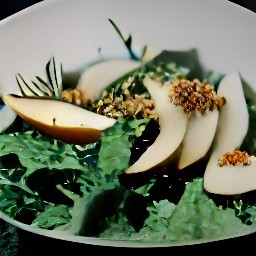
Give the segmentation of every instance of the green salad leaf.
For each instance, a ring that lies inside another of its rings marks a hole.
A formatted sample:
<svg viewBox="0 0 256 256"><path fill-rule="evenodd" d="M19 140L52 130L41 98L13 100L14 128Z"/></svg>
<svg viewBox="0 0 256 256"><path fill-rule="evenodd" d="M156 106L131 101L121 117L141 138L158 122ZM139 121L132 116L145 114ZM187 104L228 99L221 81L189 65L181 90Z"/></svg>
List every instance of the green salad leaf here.
<svg viewBox="0 0 256 256"><path fill-rule="evenodd" d="M239 229L243 230L245 228L243 223L235 215L234 209L224 209L217 207L213 201L204 193L203 189L202 178L198 178L187 184L184 194L178 204L176 205L167 200L155 201L150 205L147 208L149 215L146 219L142 228L137 233L132 229L130 229L125 216L121 216L117 223L110 223L109 227L100 236L104 238L121 239L128 239L148 241L157 241L161 242L166 241L182 241L205 238L214 238L231 234L234 230ZM122 226L125 221L126 225Z"/></svg>
<svg viewBox="0 0 256 256"><path fill-rule="evenodd" d="M26 131L28 132L21 133L1 135L0 146L0 157L12 153L17 155L22 166L26 168L26 171L23 176L25 177L28 176L36 170L46 167L50 169L55 168L67 168L82 169L83 167L79 163L76 158L76 156L72 149L70 145L49 138L33 132L34 131Z"/></svg>

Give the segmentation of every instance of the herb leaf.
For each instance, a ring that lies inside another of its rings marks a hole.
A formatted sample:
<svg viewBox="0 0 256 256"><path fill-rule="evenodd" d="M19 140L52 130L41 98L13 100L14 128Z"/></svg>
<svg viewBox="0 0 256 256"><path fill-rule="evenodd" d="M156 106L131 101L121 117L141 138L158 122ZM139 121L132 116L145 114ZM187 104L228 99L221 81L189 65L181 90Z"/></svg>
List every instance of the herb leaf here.
<svg viewBox="0 0 256 256"><path fill-rule="evenodd" d="M115 29L118 34L124 43L130 55L131 59L135 60L139 60L139 59L133 51L132 48L132 37L129 33L129 35L127 39L125 39L120 30L113 20L112 19L108 19L112 25Z"/></svg>

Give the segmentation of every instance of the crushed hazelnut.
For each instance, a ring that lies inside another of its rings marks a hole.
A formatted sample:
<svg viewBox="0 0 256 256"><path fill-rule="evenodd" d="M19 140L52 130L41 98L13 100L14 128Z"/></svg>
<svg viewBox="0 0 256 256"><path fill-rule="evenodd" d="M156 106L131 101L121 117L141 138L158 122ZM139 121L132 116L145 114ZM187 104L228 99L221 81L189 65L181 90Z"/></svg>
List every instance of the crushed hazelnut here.
<svg viewBox="0 0 256 256"><path fill-rule="evenodd" d="M68 90L63 90L61 94L61 100L72 103L77 105L86 104L88 103L88 101L85 97L84 93L81 90L77 89L66 89Z"/></svg>
<svg viewBox="0 0 256 256"><path fill-rule="evenodd" d="M147 117L157 119L158 117L155 111L155 107L153 101L150 97L148 93L138 95L138 94L133 95L130 90L134 85L134 81L133 77L129 77L126 81L124 81L120 88L121 92L119 96L114 96L114 92L113 90L107 93L103 93L104 96L97 102L93 106L97 113L102 114L106 116L118 119L127 116L131 116L140 115L143 117Z"/></svg>
<svg viewBox="0 0 256 256"><path fill-rule="evenodd" d="M170 102L174 103L177 106L181 106L186 114L190 116L193 111L198 111L202 113L202 114L209 110L210 111L217 109L222 106L226 103L225 97L219 97L215 91L213 86L206 82L202 83L197 79L191 81L186 79L179 79L170 81L170 90L168 95Z"/></svg>
<svg viewBox="0 0 256 256"><path fill-rule="evenodd" d="M228 152L223 155L218 161L218 164L221 168L222 166L231 165L236 166L241 164L244 166L249 166L251 163L251 158L255 156L250 156L247 152L243 151L235 150L232 152Z"/></svg>

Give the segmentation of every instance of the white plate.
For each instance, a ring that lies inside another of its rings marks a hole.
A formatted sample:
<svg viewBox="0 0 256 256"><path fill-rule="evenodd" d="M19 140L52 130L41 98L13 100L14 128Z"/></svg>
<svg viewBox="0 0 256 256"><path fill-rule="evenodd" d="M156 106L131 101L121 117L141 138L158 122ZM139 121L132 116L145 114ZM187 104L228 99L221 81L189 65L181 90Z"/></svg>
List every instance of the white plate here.
<svg viewBox="0 0 256 256"><path fill-rule="evenodd" d="M155 49L186 50L193 48L198 48L200 59L206 68L226 73L233 72L240 72L244 79L256 89L256 35L255 30L256 16L253 12L224 0L193 0L189 1L185 0L110 0L106 1L98 0L91 1L87 0L45 0L5 19L0 22L0 93L15 93L18 89L15 74L19 72L25 75L27 79L32 79L35 74L45 78L44 66L53 54L62 63L64 72L74 72L80 70L85 64L99 56L99 48L104 56L129 56L123 44L108 20L110 17L118 26L124 35L132 35L135 50L140 52L144 45L148 45ZM45 236L70 241L89 244L126 247L160 247L201 243L210 240L199 240L184 242L151 243L128 241L112 241L95 238L74 236L60 232L40 229L23 224L13 220L1 212L0 217L5 220L22 229ZM218 238L223 239L240 236L254 232L256 227L252 227L245 230L239 230L230 236Z"/></svg>

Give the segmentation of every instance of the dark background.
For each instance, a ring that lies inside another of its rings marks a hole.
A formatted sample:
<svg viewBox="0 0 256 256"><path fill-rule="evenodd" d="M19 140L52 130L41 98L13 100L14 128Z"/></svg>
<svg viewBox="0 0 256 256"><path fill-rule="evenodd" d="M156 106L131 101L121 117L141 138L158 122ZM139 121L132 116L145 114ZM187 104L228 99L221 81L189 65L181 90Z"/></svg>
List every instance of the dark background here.
<svg viewBox="0 0 256 256"><path fill-rule="evenodd" d="M138 248L115 248L89 245L67 242L48 238L29 233L21 230L18 230L19 243L17 256L51 255L72 256L80 256L90 254L98 254L103 252L104 255L130 254L145 255L147 254L154 255L158 254L162 256L165 255L185 255L183 254L192 255L204 255L217 253L222 254L226 252L230 255L239 251L243 254L251 251L255 251L256 234L246 236L238 238L204 244L181 247L159 248L150 248L146 249ZM3 19L8 16L40 1L38 0L0 0L0 19ZM255 12L256 12L256 0L243 0L245 1L234 0L233 2L238 4ZM0 250L0 256L8 256L11 254L6 254ZM1 245L1 235L0 237L0 247Z"/></svg>
<svg viewBox="0 0 256 256"><path fill-rule="evenodd" d="M2 19L9 16L10 15L23 9L27 7L36 3L41 2L40 0L0 0L0 19Z"/></svg>
<svg viewBox="0 0 256 256"><path fill-rule="evenodd" d="M235 3L248 9L252 11L256 12L256 1L254 0L231 0L233 1L229 1Z"/></svg>
<svg viewBox="0 0 256 256"><path fill-rule="evenodd" d="M40 2L43 0L0 0L0 19L2 19L12 14L29 6L38 2ZM236 3L242 6L255 12L256 12L256 1L254 0L233 0L230 2ZM225 1L227 0L222 0ZM211 0L213 1L215 0Z"/></svg>

